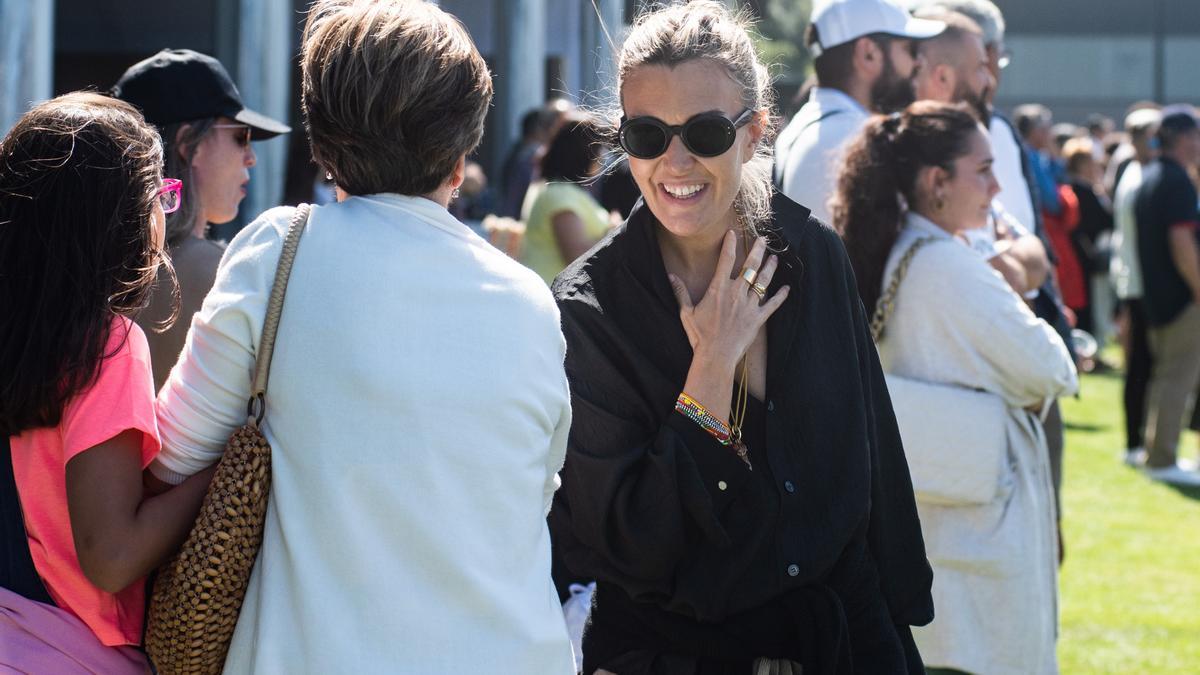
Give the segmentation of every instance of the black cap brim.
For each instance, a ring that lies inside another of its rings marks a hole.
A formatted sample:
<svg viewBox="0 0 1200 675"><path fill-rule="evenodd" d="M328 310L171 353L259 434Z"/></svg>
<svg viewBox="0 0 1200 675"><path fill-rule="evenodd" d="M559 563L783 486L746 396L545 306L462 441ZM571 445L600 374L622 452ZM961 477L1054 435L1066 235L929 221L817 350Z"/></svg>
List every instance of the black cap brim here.
<svg viewBox="0 0 1200 675"><path fill-rule="evenodd" d="M251 140L257 141L269 139L279 135L291 132L291 127L250 109L244 109L230 116L235 120L251 127Z"/></svg>

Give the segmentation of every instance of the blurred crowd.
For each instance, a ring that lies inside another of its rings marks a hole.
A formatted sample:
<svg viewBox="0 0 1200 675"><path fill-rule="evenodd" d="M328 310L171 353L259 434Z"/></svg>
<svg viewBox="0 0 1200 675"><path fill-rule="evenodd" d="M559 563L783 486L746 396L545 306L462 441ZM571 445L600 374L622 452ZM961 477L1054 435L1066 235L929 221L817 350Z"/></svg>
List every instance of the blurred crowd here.
<svg viewBox="0 0 1200 675"><path fill-rule="evenodd" d="M1058 399L1081 394L1079 372L1121 371L1126 444L1113 452L1152 480L1197 487L1200 471L1179 453L1183 429L1200 427L1200 121L1192 104L1134 103L1119 122L1097 114L1075 126L1035 102L1004 112L993 105L1009 61L1003 13L991 0L816 0L804 40L814 71L780 117L746 17L708 0L645 10L620 48L612 115L556 98L529 110L497 176L474 161L493 84L465 29L432 3L322 1L310 10L302 55L305 123L321 176L296 260L274 364L268 435L276 449L266 535L226 665L233 672L354 669L447 672L715 673L1056 673L1057 625L1065 432ZM0 313L0 363L13 371L0 396L0 421L8 441L4 532L14 532L0 590L0 636L20 635L0 666L84 662L81 672L147 672L140 642L145 578L183 540L230 432L242 423L272 283L293 208L270 209L228 243L213 240L209 228L235 219L256 159L253 143L292 130L246 107L221 63L190 50L166 50L132 66L106 95L74 93L35 107L0 146ZM84 224L62 203L91 201ZM386 616L364 627L364 611Z"/></svg>

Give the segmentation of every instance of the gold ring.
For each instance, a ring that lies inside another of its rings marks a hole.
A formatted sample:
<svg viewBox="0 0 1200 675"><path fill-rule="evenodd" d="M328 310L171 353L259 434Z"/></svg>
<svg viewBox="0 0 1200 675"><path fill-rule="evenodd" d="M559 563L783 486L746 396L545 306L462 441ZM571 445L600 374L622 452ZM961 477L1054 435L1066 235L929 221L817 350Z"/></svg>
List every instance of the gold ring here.
<svg viewBox="0 0 1200 675"><path fill-rule="evenodd" d="M757 283L751 284L751 290L761 298L759 299L765 299L767 292L767 288L761 284Z"/></svg>
<svg viewBox="0 0 1200 675"><path fill-rule="evenodd" d="M742 271L741 277L747 284L752 286L754 285L758 275L758 271L755 269L747 266Z"/></svg>

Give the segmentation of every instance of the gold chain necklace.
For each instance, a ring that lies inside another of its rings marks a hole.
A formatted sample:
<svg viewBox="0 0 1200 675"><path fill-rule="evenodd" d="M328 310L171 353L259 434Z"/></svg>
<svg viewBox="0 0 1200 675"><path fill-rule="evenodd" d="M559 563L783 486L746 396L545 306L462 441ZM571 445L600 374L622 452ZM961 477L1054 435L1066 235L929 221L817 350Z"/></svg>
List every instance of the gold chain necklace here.
<svg viewBox="0 0 1200 675"><path fill-rule="evenodd" d="M748 401L748 352L742 356L740 367L741 376L735 396L730 419L730 444L736 455L744 461L752 471L752 466L748 454L748 449L743 440L742 428L744 423Z"/></svg>

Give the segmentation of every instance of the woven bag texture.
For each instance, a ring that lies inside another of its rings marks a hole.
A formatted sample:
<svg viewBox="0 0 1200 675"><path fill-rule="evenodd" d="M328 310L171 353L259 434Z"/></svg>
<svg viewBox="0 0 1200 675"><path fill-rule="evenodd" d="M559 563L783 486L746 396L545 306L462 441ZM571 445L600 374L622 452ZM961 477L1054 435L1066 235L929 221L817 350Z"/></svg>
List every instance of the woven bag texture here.
<svg viewBox="0 0 1200 675"><path fill-rule="evenodd" d="M270 484L270 446L256 424L250 423L235 431L229 441L201 508L198 518L180 552L160 569L154 585L147 621L145 648L160 675L188 675L217 674L222 671L255 560L261 545Z"/></svg>

